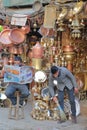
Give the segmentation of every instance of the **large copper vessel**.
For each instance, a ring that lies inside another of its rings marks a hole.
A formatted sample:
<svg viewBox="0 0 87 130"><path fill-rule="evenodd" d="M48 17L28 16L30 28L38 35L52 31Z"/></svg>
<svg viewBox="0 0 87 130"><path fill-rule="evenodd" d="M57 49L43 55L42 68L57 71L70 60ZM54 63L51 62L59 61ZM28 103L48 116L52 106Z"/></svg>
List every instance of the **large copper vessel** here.
<svg viewBox="0 0 87 130"><path fill-rule="evenodd" d="M44 50L42 46L41 46L39 42L37 42L35 46L33 46L32 50L33 58L42 58L43 56Z"/></svg>

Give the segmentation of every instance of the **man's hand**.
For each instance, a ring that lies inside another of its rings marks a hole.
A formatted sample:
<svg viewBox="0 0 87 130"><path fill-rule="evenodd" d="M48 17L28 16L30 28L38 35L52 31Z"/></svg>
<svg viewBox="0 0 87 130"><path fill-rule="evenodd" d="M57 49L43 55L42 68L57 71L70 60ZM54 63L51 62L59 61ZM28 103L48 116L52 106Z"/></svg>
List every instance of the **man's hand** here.
<svg viewBox="0 0 87 130"><path fill-rule="evenodd" d="M79 92L78 89L79 88L74 88L75 95L76 94Z"/></svg>
<svg viewBox="0 0 87 130"><path fill-rule="evenodd" d="M58 102L56 101L58 100L56 96L54 96L53 99L54 102Z"/></svg>

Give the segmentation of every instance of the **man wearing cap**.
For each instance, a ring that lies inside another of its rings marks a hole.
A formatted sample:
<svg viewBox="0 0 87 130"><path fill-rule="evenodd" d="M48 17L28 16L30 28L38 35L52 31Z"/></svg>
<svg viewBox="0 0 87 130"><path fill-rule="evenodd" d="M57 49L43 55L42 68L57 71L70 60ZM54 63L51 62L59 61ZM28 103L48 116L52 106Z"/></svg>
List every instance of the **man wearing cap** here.
<svg viewBox="0 0 87 130"><path fill-rule="evenodd" d="M49 78L49 90L51 97L52 95L53 101L55 101L56 103L57 97L55 95L55 91L54 87L56 86L58 95L58 100L60 105L63 110L64 110L64 95L65 89L68 95L69 101L70 101L72 116L71 114L72 121L73 123L77 123L76 116L76 111L75 100L75 96L74 92L78 92L76 80L72 73L66 68L65 67L53 66L52 65L51 70Z"/></svg>
<svg viewBox="0 0 87 130"><path fill-rule="evenodd" d="M10 83L9 83L8 87L6 89L5 93L7 97L11 100L12 104L12 105L16 105L17 101L16 100L15 93L17 89L20 93L20 105L23 105L24 98L26 98L30 95L29 94L28 86L25 84L12 83L14 82ZM17 56L15 56L14 61L14 65L17 66L22 66L22 61L21 57Z"/></svg>

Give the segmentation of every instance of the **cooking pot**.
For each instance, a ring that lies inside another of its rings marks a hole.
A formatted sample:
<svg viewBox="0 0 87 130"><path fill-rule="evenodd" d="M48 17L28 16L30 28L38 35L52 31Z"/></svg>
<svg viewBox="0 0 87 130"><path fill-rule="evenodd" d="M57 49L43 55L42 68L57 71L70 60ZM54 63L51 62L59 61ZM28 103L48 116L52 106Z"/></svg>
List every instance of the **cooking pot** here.
<svg viewBox="0 0 87 130"><path fill-rule="evenodd" d="M15 28L11 30L9 36L11 40L11 42L12 40L14 44L19 44L23 42L24 42L25 38L25 36L20 29L16 28Z"/></svg>

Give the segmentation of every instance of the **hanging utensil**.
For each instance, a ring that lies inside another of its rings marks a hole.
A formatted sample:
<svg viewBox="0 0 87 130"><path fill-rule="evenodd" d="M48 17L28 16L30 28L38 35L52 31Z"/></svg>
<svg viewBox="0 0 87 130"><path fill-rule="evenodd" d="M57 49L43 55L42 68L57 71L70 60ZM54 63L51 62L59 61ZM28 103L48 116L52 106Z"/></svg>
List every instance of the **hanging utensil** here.
<svg viewBox="0 0 87 130"><path fill-rule="evenodd" d="M18 44L23 43L25 39L25 35L19 30L21 29L15 28L11 30L9 36L11 40L12 42L13 40L13 43L17 45Z"/></svg>
<svg viewBox="0 0 87 130"><path fill-rule="evenodd" d="M37 0L37 1L34 2L32 7L35 12L40 10L42 7L42 3L41 2Z"/></svg>
<svg viewBox="0 0 87 130"><path fill-rule="evenodd" d="M63 8L57 19L60 20L61 20L66 16L68 12L66 7L63 7Z"/></svg>
<svg viewBox="0 0 87 130"><path fill-rule="evenodd" d="M12 45L12 41L9 37L9 36L11 29L5 29L1 32L0 37L0 42L7 47Z"/></svg>
<svg viewBox="0 0 87 130"><path fill-rule="evenodd" d="M82 1L78 2L77 3L73 9L73 13L74 15L80 13L80 12L82 9L84 5L84 2Z"/></svg>

